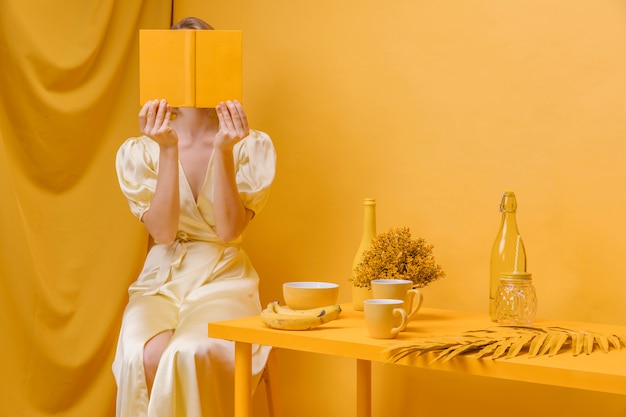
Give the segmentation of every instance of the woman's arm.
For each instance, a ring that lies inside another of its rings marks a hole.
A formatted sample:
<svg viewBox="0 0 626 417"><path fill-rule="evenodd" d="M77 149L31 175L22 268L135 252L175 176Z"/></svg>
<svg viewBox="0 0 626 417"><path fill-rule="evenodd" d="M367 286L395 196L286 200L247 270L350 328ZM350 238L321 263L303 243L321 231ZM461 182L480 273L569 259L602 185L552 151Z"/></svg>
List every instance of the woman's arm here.
<svg viewBox="0 0 626 417"><path fill-rule="evenodd" d="M227 242L235 239L243 232L254 215L252 211L245 208L240 198L236 183L236 178L233 152L234 146L249 134L249 130L246 116L239 102L228 101L217 106L216 110L219 122L219 129L215 140L213 153L214 163L214 184L215 188L214 203L215 229L221 240Z"/></svg>
<svg viewBox="0 0 626 417"><path fill-rule="evenodd" d="M149 208L143 215L141 219L150 234L157 243L171 244L175 239L178 227L180 207L179 190L178 145L178 137L170 124L171 114L171 107L163 100L154 100L146 103L139 113L139 121L141 132L158 143L160 148L157 181L155 192Z"/></svg>

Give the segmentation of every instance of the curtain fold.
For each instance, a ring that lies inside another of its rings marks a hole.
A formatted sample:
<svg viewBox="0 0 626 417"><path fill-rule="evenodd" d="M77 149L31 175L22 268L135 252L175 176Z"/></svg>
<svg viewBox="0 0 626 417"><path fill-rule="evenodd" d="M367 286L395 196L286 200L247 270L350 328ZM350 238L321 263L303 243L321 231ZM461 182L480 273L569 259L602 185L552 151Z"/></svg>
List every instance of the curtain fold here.
<svg viewBox="0 0 626 417"><path fill-rule="evenodd" d="M122 312L127 300L127 287L137 274L144 256L147 238L145 231L131 214L118 188L114 167L115 152L125 138L137 134L138 88L138 30L142 28L168 28L171 20L172 0L108 0L98 1L68 0L61 2L2 0L0 4L0 196L0 326L3 330L0 351L2 357L0 391L0 416L114 416L115 383L110 369Z"/></svg>

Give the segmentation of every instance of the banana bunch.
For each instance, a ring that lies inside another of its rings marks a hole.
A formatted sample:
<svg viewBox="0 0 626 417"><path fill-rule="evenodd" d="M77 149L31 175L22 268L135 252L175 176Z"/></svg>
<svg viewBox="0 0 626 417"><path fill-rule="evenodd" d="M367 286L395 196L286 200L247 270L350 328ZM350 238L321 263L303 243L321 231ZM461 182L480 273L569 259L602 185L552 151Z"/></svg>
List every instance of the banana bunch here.
<svg viewBox="0 0 626 417"><path fill-rule="evenodd" d="M287 330L309 330L331 321L337 318L341 311L341 307L337 304L313 309L303 310L295 310L285 306L280 306L276 300L268 304L266 308L262 311L260 316L263 323L269 327L276 329Z"/></svg>

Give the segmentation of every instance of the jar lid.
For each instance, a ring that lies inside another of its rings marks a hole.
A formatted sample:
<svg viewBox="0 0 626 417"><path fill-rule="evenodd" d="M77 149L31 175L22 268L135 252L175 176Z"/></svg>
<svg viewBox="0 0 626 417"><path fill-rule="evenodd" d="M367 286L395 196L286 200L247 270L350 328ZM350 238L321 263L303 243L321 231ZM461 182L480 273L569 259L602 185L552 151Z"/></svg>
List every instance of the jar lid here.
<svg viewBox="0 0 626 417"><path fill-rule="evenodd" d="M530 281L532 277L532 274L528 272L516 271L512 271L514 272L504 272L500 274L500 279L511 280L519 280Z"/></svg>

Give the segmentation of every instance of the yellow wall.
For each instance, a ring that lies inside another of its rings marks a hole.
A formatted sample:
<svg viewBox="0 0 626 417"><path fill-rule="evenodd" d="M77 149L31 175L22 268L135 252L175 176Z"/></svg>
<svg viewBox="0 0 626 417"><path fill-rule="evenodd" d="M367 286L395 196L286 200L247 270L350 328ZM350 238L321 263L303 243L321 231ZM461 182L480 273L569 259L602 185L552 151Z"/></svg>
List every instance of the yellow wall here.
<svg viewBox="0 0 626 417"><path fill-rule="evenodd" d="M219 28L236 28L244 31L244 102L253 125L272 134L279 154L279 172L269 207L254 223L248 235L248 247L263 278L266 297L280 297L280 283L286 280L324 279L342 283L342 299L349 300L350 265L360 238L362 198L373 197L378 200L378 232L393 226L406 226L435 245L435 254L448 276L427 289L425 305L468 310L485 310L490 249L500 221L498 207L502 190L512 188L519 198L518 220L539 295L541 316L625 324L622 306L626 298L621 271L622 253L626 252L626 197L621 191L626 175L622 157L626 150L623 96L626 89L626 11L620 2L551 1L393 1L382 10L375 1L310 2L239 0L226 3L184 0L176 10L176 18L189 14L200 15Z"/></svg>
<svg viewBox="0 0 626 417"><path fill-rule="evenodd" d="M175 18L196 14L221 29L241 29L244 33L244 103L253 126L272 135L279 155L278 175L270 204L248 232L247 248L262 277L263 301L280 298L280 283L289 280L327 280L341 283L341 301L350 301L349 275L352 258L360 238L362 198L372 197L378 200L378 232L393 226L406 226L435 245L435 256L448 275L425 290L425 306L478 311L486 311L489 254L500 220L498 205L503 189L514 189L519 201L518 219L539 299L539 316L625 324L626 286L622 273L626 241L626 196L622 190L625 179L626 125L626 8L619 1L545 0L479 0L396 0L382 3L368 0L323 0L312 2L285 0L235 0L227 2L176 1ZM349 383L352 363L307 355L283 354L279 359L302 368L302 375L317 381L322 369L344 369L346 385L319 388L310 399L296 388L307 382L291 381L286 390L303 406L297 415L320 415L332 406L332 415L351 415L353 403L341 400L353 396ZM336 401L319 401L320 391ZM425 375L404 375L408 382Z"/></svg>

